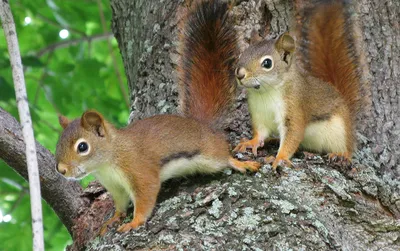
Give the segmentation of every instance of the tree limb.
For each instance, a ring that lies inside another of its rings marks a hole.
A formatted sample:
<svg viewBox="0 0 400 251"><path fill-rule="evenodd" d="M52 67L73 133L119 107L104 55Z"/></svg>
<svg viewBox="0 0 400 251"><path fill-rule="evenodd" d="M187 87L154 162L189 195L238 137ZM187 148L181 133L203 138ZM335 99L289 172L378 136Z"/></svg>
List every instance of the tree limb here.
<svg viewBox="0 0 400 251"><path fill-rule="evenodd" d="M98 34L91 36L87 36L77 39L70 40L64 41L50 45L47 47L42 49L35 54L39 57L40 57L47 53L54 51L54 50L68 47L74 45L84 42L89 42L107 39L113 36L112 32L108 32L103 34Z"/></svg>
<svg viewBox="0 0 400 251"><path fill-rule="evenodd" d="M87 36L86 33L80 30L67 25L63 25L41 14L36 12L34 15L35 18L39 19L44 22L55 27L62 29L67 29L69 32L77 34L81 36ZM18 1L15 4L20 7L22 8L26 8L23 3L22 3Z"/></svg>
<svg viewBox="0 0 400 251"><path fill-rule="evenodd" d="M41 188L42 196L53 209L67 228L71 235L75 217L76 218L80 210L86 206L86 201L80 197L82 190L80 186L77 182L67 180L55 171L56 162L52 154L45 148L38 143L36 143L37 154L39 167L39 172L41 183ZM25 179L28 180L28 175L26 167L25 146L20 125L14 118L0 107L0 158L2 159Z"/></svg>

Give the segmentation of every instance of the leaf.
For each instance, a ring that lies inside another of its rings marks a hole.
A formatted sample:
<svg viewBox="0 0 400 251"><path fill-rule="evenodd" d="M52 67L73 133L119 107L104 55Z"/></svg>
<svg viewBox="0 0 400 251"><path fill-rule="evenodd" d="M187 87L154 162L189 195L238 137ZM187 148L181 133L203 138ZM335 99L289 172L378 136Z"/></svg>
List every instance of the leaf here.
<svg viewBox="0 0 400 251"><path fill-rule="evenodd" d="M26 56L22 57L22 62L24 66L35 67L43 67L44 65L40 60L40 59L34 56Z"/></svg>
<svg viewBox="0 0 400 251"><path fill-rule="evenodd" d="M10 83L8 82L7 81L4 77L0 76L0 100L9 100L15 97L15 94L14 89Z"/></svg>
<svg viewBox="0 0 400 251"><path fill-rule="evenodd" d="M10 62L8 57L6 58L0 58L0 68L9 68L10 66Z"/></svg>
<svg viewBox="0 0 400 251"><path fill-rule="evenodd" d="M59 63L61 64L58 64L56 69L55 70L55 71L60 72L67 73L71 72L75 69L75 65L70 63L64 63L66 64Z"/></svg>

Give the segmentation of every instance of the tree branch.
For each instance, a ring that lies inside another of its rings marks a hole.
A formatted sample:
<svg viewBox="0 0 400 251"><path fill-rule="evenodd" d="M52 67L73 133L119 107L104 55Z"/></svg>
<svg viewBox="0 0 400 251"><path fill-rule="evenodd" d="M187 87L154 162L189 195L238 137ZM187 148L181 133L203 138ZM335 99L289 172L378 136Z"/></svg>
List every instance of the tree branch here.
<svg viewBox="0 0 400 251"><path fill-rule="evenodd" d="M86 33L78 29L72 28L73 27L63 25L39 13L36 13L34 14L35 18L39 19L48 24L61 29L66 29L72 33L74 33L82 36L86 36ZM18 1L16 3L17 7L18 6L25 9L26 7L24 4Z"/></svg>
<svg viewBox="0 0 400 251"><path fill-rule="evenodd" d="M62 29L66 29L71 32L77 34L78 34L85 37L88 36L85 33L85 32L79 30L71 27L70 26L66 26L62 25L57 22L50 19L44 16L39 13L35 13L35 16L39 19L40 19L46 23L51 25L55 27L61 28Z"/></svg>
<svg viewBox="0 0 400 251"><path fill-rule="evenodd" d="M73 220L78 216L79 210L86 206L86 201L80 197L82 190L80 186L77 182L67 180L60 175L55 170L56 163L52 154L45 148L38 143L36 143L42 196L46 201L54 210L70 233L72 235ZM28 181L28 175L26 167L25 146L20 125L14 118L0 107L0 158L2 159L18 173Z"/></svg>
<svg viewBox="0 0 400 251"><path fill-rule="evenodd" d="M40 57L47 53L51 52L57 49L65 48L71 46L84 42L89 42L102 40L107 39L113 36L112 32L108 32L103 34L98 34L91 36L87 36L77 39L70 40L64 41L50 45L47 47L42 49L36 53L37 57Z"/></svg>

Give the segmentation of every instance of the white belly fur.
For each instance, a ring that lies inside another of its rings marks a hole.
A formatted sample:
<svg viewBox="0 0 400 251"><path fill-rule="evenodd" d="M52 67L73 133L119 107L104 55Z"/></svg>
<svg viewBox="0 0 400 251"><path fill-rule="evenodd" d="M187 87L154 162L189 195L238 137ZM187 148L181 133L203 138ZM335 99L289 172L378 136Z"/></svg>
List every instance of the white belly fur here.
<svg viewBox="0 0 400 251"><path fill-rule="evenodd" d="M325 121L317 122L309 124L306 128L304 138L301 144L302 147L309 150L320 152L333 153L331 152L341 153L346 152L346 143L345 126L342 118L337 115L333 115L329 120Z"/></svg>
<svg viewBox="0 0 400 251"><path fill-rule="evenodd" d="M284 137L284 128L282 128L285 109L281 91L277 90L270 90L264 92L257 90L249 90L248 97L249 110L251 115L252 123L255 128L260 136L260 139L264 139L273 135Z"/></svg>
<svg viewBox="0 0 400 251"><path fill-rule="evenodd" d="M121 211L125 211L131 199L135 204L135 197L133 193L133 190L125 174L116 167L111 165L104 165L106 166L98 167L93 174L98 181L106 188L108 192L110 192L114 200L116 208Z"/></svg>
<svg viewBox="0 0 400 251"><path fill-rule="evenodd" d="M229 166L228 165L228 162L223 162L212 159L206 158L200 155L189 159L185 158L176 159L169 162L162 167L160 177L162 182L171 178L177 177L186 176L199 172L200 173L213 173L218 172Z"/></svg>
<svg viewBox="0 0 400 251"><path fill-rule="evenodd" d="M286 132L283 127L284 123L283 122L285 114L285 106L283 102L282 93L277 89L270 89L266 92L249 89L249 94L248 103L253 125L259 134L260 138L264 139L274 134L280 137L281 142L284 137ZM346 152L346 139L344 122L342 118L337 115L333 115L329 120L309 124L305 130L304 138L300 147L317 152L338 152L336 153Z"/></svg>

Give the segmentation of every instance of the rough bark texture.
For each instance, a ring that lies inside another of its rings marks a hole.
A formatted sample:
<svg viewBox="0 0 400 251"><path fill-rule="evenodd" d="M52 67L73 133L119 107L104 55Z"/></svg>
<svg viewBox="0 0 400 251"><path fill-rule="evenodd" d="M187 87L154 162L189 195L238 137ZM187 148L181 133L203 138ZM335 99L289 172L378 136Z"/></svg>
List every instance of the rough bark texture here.
<svg viewBox="0 0 400 251"><path fill-rule="evenodd" d="M372 77L372 113L369 119L365 119L363 125L365 129L363 132L371 141L374 156L378 159L379 164L378 171L392 173L396 178L400 178L400 75L400 1L361 0L359 4L360 8L360 22L366 45L366 56Z"/></svg>
<svg viewBox="0 0 400 251"><path fill-rule="evenodd" d="M264 167L260 173L253 175L232 174L228 171L220 175L212 177L194 178L166 183L153 216L146 226L126 234L116 233L114 229L101 239L97 239L90 244L86 250L290 250L400 250L400 222L395 219L399 217L399 194L393 192L397 185L392 181L384 182L375 175L372 168L365 166L358 166L359 170L355 175L345 175L325 165L320 157L305 164L300 164L299 169L287 170L287 175L279 178L271 172L270 168ZM397 200L397 206L387 206Z"/></svg>
<svg viewBox="0 0 400 251"><path fill-rule="evenodd" d="M399 19L399 3L391 1L362 0L359 16L362 21L362 31L365 36L368 63L372 71L373 118L360 123L364 137L360 137L362 144L355 157L353 170L337 170L318 155L307 160L295 158L296 169L284 169L285 175L279 177L272 172L269 165L265 165L260 173L248 175L227 172L214 176L198 176L165 183L156 208L147 225L129 233L123 234L116 233L114 228L108 232L104 238L95 239L87 246L87 250L197 250L201 249L232 250L400 250L400 181L396 179L399 149L399 85L395 83L399 74ZM177 57L176 51L177 39L177 7L184 3L170 0L145 2L141 1L111 0L113 12L112 27L119 43L133 98L132 114L131 119L138 119L160 113L176 113L176 91L174 67ZM241 48L245 49L252 28L277 34L287 30L293 13L292 1L279 0L237 1L232 11L236 18L237 28L242 39ZM226 130L235 145L242 136L251 137L245 96L242 92L238 99L235 120ZM268 153L276 153L276 146L270 146L259 155L264 156Z"/></svg>
<svg viewBox="0 0 400 251"><path fill-rule="evenodd" d="M131 119L138 119L159 113L171 113L176 111L177 99L177 94L175 76L173 69L173 62L170 57L175 51L176 41L177 35L175 15L179 1L150 1L142 0L134 1L124 0L122 1L111 1L111 6L113 13L112 29L118 40L131 93L132 101L133 105L132 110Z"/></svg>
<svg viewBox="0 0 400 251"><path fill-rule="evenodd" d="M38 143L36 143L39 171L41 186L41 195L54 210L71 234L74 223L74 217L76 217L80 209L86 204L84 199L79 198L82 191L79 183L67 180L55 171L55 160L53 155L45 148ZM25 155L25 146L20 125L15 118L0 108L0 158L4 161L24 178L28 181L27 165Z"/></svg>

